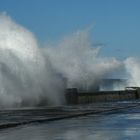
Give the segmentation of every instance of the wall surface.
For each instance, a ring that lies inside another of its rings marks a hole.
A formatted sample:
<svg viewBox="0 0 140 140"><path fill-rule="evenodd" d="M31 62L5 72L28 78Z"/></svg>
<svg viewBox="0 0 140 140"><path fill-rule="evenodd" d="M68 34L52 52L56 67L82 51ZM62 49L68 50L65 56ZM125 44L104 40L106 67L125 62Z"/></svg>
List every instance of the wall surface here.
<svg viewBox="0 0 140 140"><path fill-rule="evenodd" d="M83 92L78 92L76 88L72 88L74 89L67 89L66 96L67 105L68 104L84 104L98 102L108 102L115 101L132 100L138 99L140 98L140 94L139 89L131 90L127 90L111 91L102 91L89 93Z"/></svg>

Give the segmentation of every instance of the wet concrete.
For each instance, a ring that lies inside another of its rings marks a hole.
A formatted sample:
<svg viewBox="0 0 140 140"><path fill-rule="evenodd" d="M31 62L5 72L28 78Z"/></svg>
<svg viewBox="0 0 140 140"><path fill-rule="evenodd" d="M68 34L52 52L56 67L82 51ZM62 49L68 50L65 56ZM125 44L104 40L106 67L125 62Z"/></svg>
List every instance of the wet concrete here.
<svg viewBox="0 0 140 140"><path fill-rule="evenodd" d="M40 117L47 117L54 116L54 112L58 115L56 112L58 111L61 115L65 112L66 115L69 111L69 114L76 112L91 111L101 111L100 113L96 113L96 112L89 115L68 119L59 120L51 122L38 123L34 123L3 130L0 131L0 140L10 140L8 139L15 140L70 140L94 140L92 139L99 140L139 140L140 138L140 106L139 102L120 102L116 103L107 103L97 104L86 106L76 106L60 107L55 110L54 108L52 109L38 109L38 111L35 109L28 109L17 111L16 109L14 112L18 117L21 116L26 120L27 118L30 119L35 119L34 117L38 117L37 119L40 119ZM39 112L37 113L41 115L35 115L35 112ZM5 117L5 119L7 118L11 118L9 117ZM10 120L6 121L10 123ZM26 114L28 116L26 119ZM8 115L8 111L7 109L7 113ZM20 112L19 114L16 112ZM43 114L41 113L46 112ZM119 108L121 109L116 109ZM12 109L11 112L13 111Z"/></svg>

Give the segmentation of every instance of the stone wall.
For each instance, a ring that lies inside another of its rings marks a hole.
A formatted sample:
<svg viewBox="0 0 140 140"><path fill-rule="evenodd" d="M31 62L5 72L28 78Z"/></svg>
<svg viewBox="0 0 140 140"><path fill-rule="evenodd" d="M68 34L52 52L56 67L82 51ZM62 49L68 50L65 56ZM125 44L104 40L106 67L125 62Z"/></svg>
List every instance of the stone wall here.
<svg viewBox="0 0 140 140"><path fill-rule="evenodd" d="M89 93L83 92L78 92L76 88L71 88L73 89L67 89L66 94L66 98L67 104L83 104L99 102L104 102L119 101L130 100L134 100L140 98L140 88L138 88L134 90L128 90L112 91L102 91Z"/></svg>

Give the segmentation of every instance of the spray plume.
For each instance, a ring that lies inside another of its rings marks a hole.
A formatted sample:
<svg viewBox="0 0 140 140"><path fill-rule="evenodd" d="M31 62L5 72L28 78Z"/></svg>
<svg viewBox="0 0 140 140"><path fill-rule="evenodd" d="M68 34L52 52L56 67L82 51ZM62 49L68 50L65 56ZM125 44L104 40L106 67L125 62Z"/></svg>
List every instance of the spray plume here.
<svg viewBox="0 0 140 140"><path fill-rule="evenodd" d="M58 105L64 103L64 91L66 87L80 87L89 88L97 83L104 77L121 66L121 63L114 58L103 58L98 56L100 48L94 48L89 38L89 30L78 31L70 35L65 37L54 46L48 44L43 48L39 48L36 40L33 34L29 31L23 27L14 22L10 17L2 13L0 16L0 106L9 107L29 106L33 106L38 105L42 103L46 103L50 105L54 104Z"/></svg>
<svg viewBox="0 0 140 140"><path fill-rule="evenodd" d="M67 80L67 87L77 87L87 89L88 89L95 86L92 85L95 85L105 76L109 74L120 67L122 63L118 62L115 58L103 58L98 56L100 49L100 47L93 48L92 43L89 38L89 30L84 30L82 31L78 31L74 33L69 36L63 38L57 45L53 46L47 45L50 46L46 48L45 47L47 56L49 56L50 60L54 67L56 71L62 74Z"/></svg>
<svg viewBox="0 0 140 140"><path fill-rule="evenodd" d="M62 101L61 97L63 96L57 94L62 93L63 93L64 88L63 81L53 70L51 64L45 59L43 57L40 50L39 50L37 42L33 34L26 29L17 24L9 17L1 13L0 18L0 105L3 106L9 107L13 106L30 105L36 105L40 104L43 100L49 104L58 104Z"/></svg>
<svg viewBox="0 0 140 140"><path fill-rule="evenodd" d="M124 62L124 65L126 69L126 71L128 75L128 80L127 85L130 86L138 86L136 87L140 86L140 73L139 69L140 71L140 66L139 59L132 57L127 58Z"/></svg>

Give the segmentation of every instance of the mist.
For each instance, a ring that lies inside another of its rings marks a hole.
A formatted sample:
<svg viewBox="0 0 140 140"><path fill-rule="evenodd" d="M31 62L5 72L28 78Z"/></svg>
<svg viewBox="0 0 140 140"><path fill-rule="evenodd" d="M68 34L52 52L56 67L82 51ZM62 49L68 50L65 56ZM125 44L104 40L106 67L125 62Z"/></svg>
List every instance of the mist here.
<svg viewBox="0 0 140 140"><path fill-rule="evenodd" d="M64 93L64 82L62 78L54 71L50 63L47 59L47 57L44 58L38 46L38 43L34 35L29 31L23 27L14 22L10 17L4 14L1 14L0 17L0 71L0 106L9 107L31 106L38 105L43 103L51 105L52 104L60 104L64 102L64 99L62 95L60 95Z"/></svg>
<svg viewBox="0 0 140 140"><path fill-rule="evenodd" d="M124 66L128 74L128 75L134 80L130 82L138 85L139 81L140 82L137 76L140 64L139 66L132 58L129 58L123 62L118 61L116 58L112 58L104 57L99 56L100 47L95 47L92 45L93 43L90 38L90 30L87 29L83 30L79 30L74 32L69 35L62 37L58 42L48 43L44 46L40 47L38 41L33 33L24 27L18 24L12 19L7 15L1 12L0 17L0 107L16 107L27 106L50 105L60 105L65 103L65 98L64 96L66 88L77 87L87 89L94 88L96 84L100 83L101 79L105 78ZM133 71L133 75L131 71Z"/></svg>
<svg viewBox="0 0 140 140"><path fill-rule="evenodd" d="M103 78L122 67L120 62L114 58L107 58L99 56L100 48L101 47L96 47L96 48L91 44L93 44L90 38L90 30L81 30L73 33L61 39L57 44L53 45L47 44L44 50L44 51L48 57L49 56L51 64L53 64L54 69L62 75L67 81L67 86L68 88L77 87L87 89L87 90L97 85L102 79Z"/></svg>
<svg viewBox="0 0 140 140"><path fill-rule="evenodd" d="M128 80L127 85L130 86L135 86L139 87L140 85L140 60L139 62L140 59L135 57L136 58L132 57L127 58L124 62L125 68L128 75Z"/></svg>

